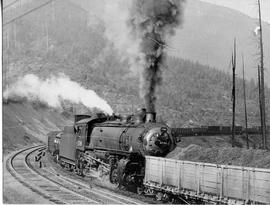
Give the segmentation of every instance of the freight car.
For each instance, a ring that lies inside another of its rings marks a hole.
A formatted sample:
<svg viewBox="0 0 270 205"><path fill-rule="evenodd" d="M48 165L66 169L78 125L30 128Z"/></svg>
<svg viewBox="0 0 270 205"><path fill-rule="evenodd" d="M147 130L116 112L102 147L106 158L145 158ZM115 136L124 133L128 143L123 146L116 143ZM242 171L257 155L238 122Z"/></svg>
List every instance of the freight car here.
<svg viewBox="0 0 270 205"><path fill-rule="evenodd" d="M203 127L185 128L172 128L172 130L173 134L179 136L183 137L196 136L209 136L226 135L230 135L232 132L232 127L230 126L201 126ZM239 135L244 133L245 131L245 129L244 128L240 126L236 126L235 129L235 134Z"/></svg>
<svg viewBox="0 0 270 205"><path fill-rule="evenodd" d="M185 197L191 199L191 198L208 202L231 204L270 204L270 169L265 169L253 168L234 166L203 163L184 161L146 156L146 166L144 182L146 193L152 193L160 199L158 200L169 199L173 200Z"/></svg>
<svg viewBox="0 0 270 205"><path fill-rule="evenodd" d="M224 135L228 135L232 134L232 127L230 126L201 126L203 127L185 128L172 128L172 131L173 135L180 137L200 136L211 136ZM248 128L247 129L241 126L235 126L235 134L237 135L241 135L245 133L249 134L253 134L256 135L261 134L261 128L260 126L256 126ZM268 125L266 128L267 132L269 132L270 128Z"/></svg>
<svg viewBox="0 0 270 205"><path fill-rule="evenodd" d="M86 115L76 115L74 125L70 126L64 128L63 135L60 140L59 159L62 166L74 170L81 175L86 175L90 169L100 170L109 174L111 183L118 185L135 185L139 187L142 185L144 175L145 159L145 155L158 156L163 157L176 147L176 141L171 133L171 129L165 124L156 122L155 117L155 113L146 113L145 109L141 109L137 114L126 117L116 116L107 116L103 114L98 114L94 116Z"/></svg>

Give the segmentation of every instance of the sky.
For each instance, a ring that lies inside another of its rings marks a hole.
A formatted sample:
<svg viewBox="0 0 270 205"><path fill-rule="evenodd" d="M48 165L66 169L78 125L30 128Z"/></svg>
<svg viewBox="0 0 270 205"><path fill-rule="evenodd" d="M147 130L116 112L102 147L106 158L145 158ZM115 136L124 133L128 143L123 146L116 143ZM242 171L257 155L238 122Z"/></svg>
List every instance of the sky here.
<svg viewBox="0 0 270 205"><path fill-rule="evenodd" d="M258 7L257 0L200 0L202 1L212 3L218 5L227 7L232 9L237 10L254 18L257 18L258 16ZM270 24L270 0L261 0L262 19Z"/></svg>
<svg viewBox="0 0 270 205"><path fill-rule="evenodd" d="M258 16L257 0L200 0L202 1L211 3L222 6L229 7L229 8L237 10L254 18ZM270 0L261 0L262 16L263 20L269 23L270 23ZM4 5L9 3L14 1L10 0L4 0ZM28 2L30 0L21 0L22 3Z"/></svg>

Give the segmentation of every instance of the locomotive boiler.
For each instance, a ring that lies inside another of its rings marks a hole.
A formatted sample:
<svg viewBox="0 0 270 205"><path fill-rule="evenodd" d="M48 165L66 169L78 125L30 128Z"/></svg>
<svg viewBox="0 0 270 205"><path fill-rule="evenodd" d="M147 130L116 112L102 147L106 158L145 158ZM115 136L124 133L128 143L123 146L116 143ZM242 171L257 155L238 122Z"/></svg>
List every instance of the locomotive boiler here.
<svg viewBox="0 0 270 205"><path fill-rule="evenodd" d="M145 157L146 155L163 157L177 146L175 139L172 135L171 130L165 123L156 123L156 117L155 113L146 113L146 109L142 109L135 114L125 117L113 115L109 117L103 114L96 114L95 116L85 115L76 115L73 126L65 127L60 141L59 154L60 163L64 166L76 170L79 174L83 175L91 169L102 170L106 170L109 175L111 183L116 184L135 184L139 187L144 177Z"/></svg>

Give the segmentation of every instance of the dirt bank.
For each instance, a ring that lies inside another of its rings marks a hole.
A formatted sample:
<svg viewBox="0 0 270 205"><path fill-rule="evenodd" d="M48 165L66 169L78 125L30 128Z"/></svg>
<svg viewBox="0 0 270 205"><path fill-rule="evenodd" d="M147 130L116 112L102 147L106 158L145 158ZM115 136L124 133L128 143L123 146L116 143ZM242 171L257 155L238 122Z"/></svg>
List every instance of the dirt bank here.
<svg viewBox="0 0 270 205"><path fill-rule="evenodd" d="M59 111L35 104L25 103L7 103L3 104L3 147L4 155L14 150L22 147L28 145L39 142L47 142L47 134L51 131L56 131L61 130L64 126L68 124L72 124L72 120L64 115Z"/></svg>
<svg viewBox="0 0 270 205"><path fill-rule="evenodd" d="M262 168L270 168L270 151L255 149L236 148L228 147L205 147L193 144L186 147L178 147L172 152L167 155L167 158L199 162L203 162L219 164L231 165L251 167Z"/></svg>

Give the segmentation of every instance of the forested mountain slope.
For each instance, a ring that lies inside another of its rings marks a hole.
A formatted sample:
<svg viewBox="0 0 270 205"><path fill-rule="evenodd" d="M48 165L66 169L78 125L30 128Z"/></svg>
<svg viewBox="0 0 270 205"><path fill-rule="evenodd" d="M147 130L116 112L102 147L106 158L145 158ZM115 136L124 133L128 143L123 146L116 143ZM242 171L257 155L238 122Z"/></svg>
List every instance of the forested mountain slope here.
<svg viewBox="0 0 270 205"><path fill-rule="evenodd" d="M170 47L168 51L171 55L208 65L215 67L219 70L228 71L229 67L234 38L236 38L237 44L237 49L239 57L237 73L241 74L241 55L244 55L246 67L246 72L248 79L256 78L257 66L259 62L258 54L259 52L258 48L259 42L258 35L256 36L254 32L255 29L258 25L258 20L250 17L235 10L198 0L187 0L185 4L183 24L179 28L176 33L171 42L169 43ZM81 6L90 12L90 19L95 22L98 19L94 15L103 13L106 6L106 0L73 0L73 2ZM270 36L270 24L263 21L263 36L265 60L266 69L270 67L270 41L268 36ZM266 83L270 82L270 74L266 71ZM258 10L256 2L254 1L253 5L248 5L253 7L255 12Z"/></svg>
<svg viewBox="0 0 270 205"><path fill-rule="evenodd" d="M236 73L240 75L241 73L241 55L244 56L246 67L246 74L249 79L256 78L257 69L256 69L259 62L259 35L256 36L254 31L258 24L258 20L254 19L235 10L196 0L188 0L186 4L185 14L185 18L181 29L178 30L171 44L171 46L177 49L177 51L172 50L170 53L172 55L198 62L215 67L220 70L228 71L232 52L234 38L236 38L237 46L238 61ZM270 42L269 38L270 34L270 23L263 22L263 38L264 46L265 64L266 68L270 68ZM269 73L266 73L266 82L269 86L270 77ZM254 1L254 11L257 11L257 5Z"/></svg>
<svg viewBox="0 0 270 205"><path fill-rule="evenodd" d="M64 3L56 1L54 16L49 16L50 7L25 17L17 25L16 31L19 35L16 39L10 38L8 43L4 40L4 87L13 83L18 76L22 76L27 73L32 73L44 78L63 72L73 80L78 82L86 87L94 90L105 98L114 108L116 112L129 111L137 107L142 106L139 96L139 73L130 70L128 62L122 60L103 34L102 22L94 26L87 26L88 17L85 11L68 0ZM230 70L226 73L207 66L181 58L168 57L164 65L163 84L158 89L157 111L160 116L175 126L192 125L220 124L229 125L231 121L231 78ZM256 83L253 79L247 83L248 110L250 124L259 124L259 114ZM236 124L243 124L242 81L237 77L237 117ZM34 4L38 4L40 0L25 5L21 8L26 10ZM269 102L269 89L266 95ZM48 17L45 22L44 16ZM13 31L12 25L9 29ZM5 18L9 18L7 13Z"/></svg>
<svg viewBox="0 0 270 205"><path fill-rule="evenodd" d="M42 9L16 22L16 31L12 25L7 28L4 33L3 48L3 76L4 90L20 77L31 72L44 79L52 75L63 73L86 88L94 90L112 106L115 112L124 113L129 113L143 106L139 93L140 82L138 72L130 70L128 61L122 59L104 35L104 26L101 21L94 25L88 26L88 17L83 9L67 0L63 1L56 1L55 8L55 15L50 15L50 10ZM157 113L158 119L168 123L172 127L211 125L231 125L232 114L231 89L231 78L230 69L226 72L182 58L168 56L164 64L162 85L157 88ZM259 124L258 90L256 81L247 81L247 105L249 126ZM244 125L242 82L238 74L236 89L237 93L236 124ZM21 10L25 10L43 1L36 0L31 3L24 5ZM2 108L7 115L12 114L12 107L6 105ZM270 90L266 88L267 110L268 114ZM10 126L5 116L4 130ZM8 13L5 13L4 19L8 19ZM17 36L8 34L17 32ZM43 134L49 129L45 128ZM7 136L12 138L12 134Z"/></svg>

